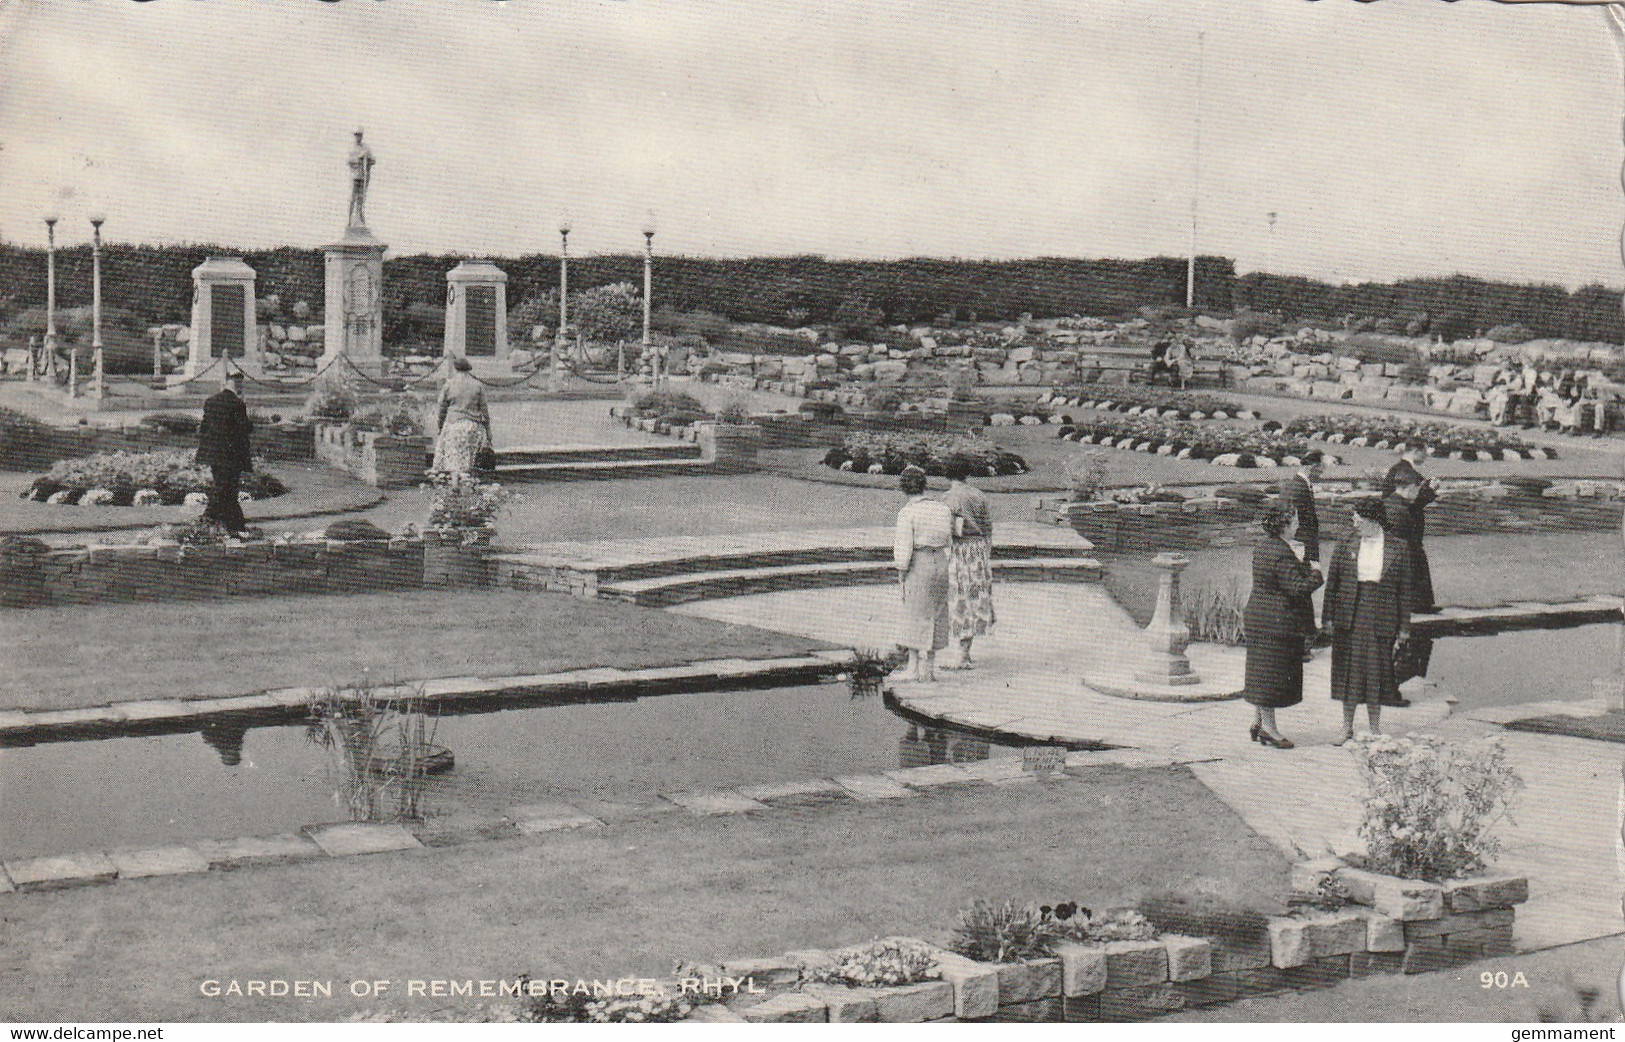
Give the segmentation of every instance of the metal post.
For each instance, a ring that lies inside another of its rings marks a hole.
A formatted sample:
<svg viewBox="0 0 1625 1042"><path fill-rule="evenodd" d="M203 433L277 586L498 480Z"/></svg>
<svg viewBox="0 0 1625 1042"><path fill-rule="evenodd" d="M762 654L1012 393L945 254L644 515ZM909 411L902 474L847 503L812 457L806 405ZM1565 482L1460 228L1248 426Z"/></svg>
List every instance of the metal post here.
<svg viewBox="0 0 1625 1042"><path fill-rule="evenodd" d="M161 329L155 329L153 336L153 383L155 387L162 381L161 344L163 334Z"/></svg>
<svg viewBox="0 0 1625 1042"><path fill-rule="evenodd" d="M568 221L561 221L559 228L561 239L559 297L559 321L550 359L549 390L556 394L561 388L561 354L566 345L568 317L568 235L572 227Z"/></svg>
<svg viewBox="0 0 1625 1042"><path fill-rule="evenodd" d="M30 336L28 350L28 368L26 376L26 382L32 383L37 381L36 367L39 345L37 336Z"/></svg>
<svg viewBox="0 0 1625 1042"><path fill-rule="evenodd" d="M1197 244L1198 203L1201 177L1201 107L1205 50L1205 33L1199 33L1198 38L1199 51L1195 100L1195 145L1193 159L1193 185L1190 212L1190 238L1187 271L1185 307L1194 308L1196 254Z"/></svg>
<svg viewBox="0 0 1625 1042"><path fill-rule="evenodd" d="M92 385L92 397L101 398L105 393L105 372L102 330L101 228L106 216L98 214L90 218L93 228L93 272L92 339L94 366Z"/></svg>
<svg viewBox="0 0 1625 1042"><path fill-rule="evenodd" d="M43 219L47 227L48 243L47 293L47 304L46 327L44 345L47 365L54 368L54 363L56 344L55 305L55 247L54 228L58 218L54 215L48 215Z"/></svg>
<svg viewBox="0 0 1625 1042"><path fill-rule="evenodd" d="M652 280L652 239L655 232L651 224L647 224L643 231L646 242L644 262L643 299L642 354L644 358L651 358L651 302ZM656 358L654 363L654 381L657 386L663 382L664 374L662 366Z"/></svg>

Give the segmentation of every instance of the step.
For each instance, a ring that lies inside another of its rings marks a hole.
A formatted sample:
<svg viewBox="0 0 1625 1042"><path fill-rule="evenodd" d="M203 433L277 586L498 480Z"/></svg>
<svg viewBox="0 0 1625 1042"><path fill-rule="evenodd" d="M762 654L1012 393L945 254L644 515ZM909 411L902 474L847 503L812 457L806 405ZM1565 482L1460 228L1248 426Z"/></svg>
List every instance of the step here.
<svg viewBox="0 0 1625 1042"><path fill-rule="evenodd" d="M559 463L636 462L677 459L688 460L701 458L701 447L695 443L674 442L660 445L576 445L520 447L502 449L496 453L499 469L504 465L533 465Z"/></svg>
<svg viewBox="0 0 1625 1042"><path fill-rule="evenodd" d="M897 573L890 559L870 561L852 561L729 570L631 580L599 585L599 597L650 607L663 607L693 601L799 589L811 589L895 582ZM1092 582L1100 580L1102 569L1098 560L1080 557L1048 557L994 562L995 580L1012 581Z"/></svg>
<svg viewBox="0 0 1625 1042"><path fill-rule="evenodd" d="M496 470L497 476L516 481L554 481L681 476L707 473L705 464L699 457L690 458L625 461L617 460L528 464L499 464Z"/></svg>
<svg viewBox="0 0 1625 1042"><path fill-rule="evenodd" d="M826 565L863 562L891 562L893 550L890 545L873 544L833 547L805 547L730 553L682 555L624 565L609 565L594 570L601 584L724 571L747 571L801 565ZM1080 539L1077 546L1063 546L1028 544L996 544L991 554L995 562L1039 558L1088 558L1093 546Z"/></svg>

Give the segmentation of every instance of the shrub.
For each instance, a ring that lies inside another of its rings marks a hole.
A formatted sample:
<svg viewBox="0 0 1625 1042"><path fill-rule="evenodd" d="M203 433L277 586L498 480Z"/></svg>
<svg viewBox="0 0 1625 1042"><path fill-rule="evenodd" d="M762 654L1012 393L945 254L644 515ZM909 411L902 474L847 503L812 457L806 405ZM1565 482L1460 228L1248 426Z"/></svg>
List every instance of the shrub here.
<svg viewBox="0 0 1625 1042"><path fill-rule="evenodd" d="M683 426L711 418L710 414L698 400L685 392L666 390L649 391L637 399L633 406L635 412L639 417L651 418L677 426Z"/></svg>
<svg viewBox="0 0 1625 1042"><path fill-rule="evenodd" d="M1240 343L1256 335L1273 336L1281 329L1281 319L1277 316L1263 312L1244 309L1236 313L1231 326L1231 334L1234 340Z"/></svg>
<svg viewBox="0 0 1625 1042"><path fill-rule="evenodd" d="M304 405L304 412L308 417L338 423L345 423L356 413L360 403L358 395L342 375L335 373L325 373L316 380Z"/></svg>
<svg viewBox="0 0 1625 1042"><path fill-rule="evenodd" d="M719 421L730 424L743 424L748 423L751 417L751 402L748 396L743 394L732 394L725 398L717 410L716 416Z"/></svg>
<svg viewBox="0 0 1625 1042"><path fill-rule="evenodd" d="M159 412L146 415L141 419L140 424L170 434L186 436L196 435L200 425L200 418L186 413Z"/></svg>
<svg viewBox="0 0 1625 1042"><path fill-rule="evenodd" d="M522 1001L518 1017L521 1022L544 1023L667 1023L685 1020L696 1007L714 1001L694 994L676 995L661 993L595 996L572 988L560 991L548 990L539 995L530 995L530 978L521 977L527 997Z"/></svg>
<svg viewBox="0 0 1625 1042"><path fill-rule="evenodd" d="M38 445L42 444L51 432L50 426L25 413L5 407L0 407L0 464L11 464L28 458Z"/></svg>
<svg viewBox="0 0 1625 1042"><path fill-rule="evenodd" d="M1085 502L1098 498L1103 490L1109 471L1107 452L1097 449L1066 459L1063 466L1071 500L1077 502Z"/></svg>
<svg viewBox="0 0 1625 1042"><path fill-rule="evenodd" d="M935 953L928 947L918 942L888 939L875 942L839 953L835 962L803 969L801 979L806 983L833 983L854 987L878 987L899 986L939 978Z"/></svg>
<svg viewBox="0 0 1625 1042"><path fill-rule="evenodd" d="M409 400L397 400L368 407L355 412L348 421L350 426L364 430L376 431L400 437L418 437L425 433L422 417L422 404Z"/></svg>
<svg viewBox="0 0 1625 1042"><path fill-rule="evenodd" d="M1059 924L1034 905L1019 905L1007 900L1001 906L980 898L967 909L961 911L949 945L950 950L981 962L1000 963L1015 962L1049 955L1060 934Z"/></svg>
<svg viewBox="0 0 1625 1042"><path fill-rule="evenodd" d="M1507 762L1504 746L1497 736L1470 743L1450 743L1427 734L1398 737L1381 735L1364 737L1353 746L1367 788L1359 834L1366 844L1365 869L1389 875L1440 881L1480 871L1499 853L1499 840L1489 832L1507 813L1511 798L1524 782Z"/></svg>
<svg viewBox="0 0 1625 1042"><path fill-rule="evenodd" d="M1335 873L1328 872L1320 875L1316 880L1313 889L1305 891L1294 891L1288 898L1288 903L1294 910L1337 911L1353 903L1353 899L1346 886Z"/></svg>
<svg viewBox="0 0 1625 1042"><path fill-rule="evenodd" d="M1534 338L1534 334L1526 327L1520 324L1514 323L1495 326L1485 334L1485 338L1499 343L1510 344L1522 344Z"/></svg>
<svg viewBox="0 0 1625 1042"><path fill-rule="evenodd" d="M430 492L431 509L427 523L429 529L473 530L490 528L499 514L513 499L513 495L497 483L481 483L467 475L437 471L422 487Z"/></svg>
<svg viewBox="0 0 1625 1042"><path fill-rule="evenodd" d="M153 490L164 505L180 505L189 494L207 492L213 481L208 469L195 464L191 454L184 451L170 451L97 453L82 458L58 461L47 474L35 480L23 494L25 498L46 502L54 495L68 493L68 499L76 503L85 492L101 488L112 492L111 505L130 505L141 490ZM262 462L256 461L257 470L242 474L240 489L254 499L263 499L283 494L288 490L280 480L264 472Z"/></svg>
<svg viewBox="0 0 1625 1042"><path fill-rule="evenodd" d="M847 434L840 449L829 452L824 458L825 465L844 470L898 475L909 465L919 466L931 475L942 476L949 462L958 460L967 464L973 472L985 476L999 476L1026 473L1027 466L1020 456L1000 450L980 432L962 434L890 433L857 431Z"/></svg>

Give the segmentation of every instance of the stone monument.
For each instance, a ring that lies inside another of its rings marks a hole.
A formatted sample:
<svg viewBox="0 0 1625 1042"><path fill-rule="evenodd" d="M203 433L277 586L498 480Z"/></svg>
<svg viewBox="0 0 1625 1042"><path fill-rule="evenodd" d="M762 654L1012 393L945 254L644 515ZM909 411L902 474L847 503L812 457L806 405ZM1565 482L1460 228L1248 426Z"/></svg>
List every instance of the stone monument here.
<svg viewBox="0 0 1625 1042"><path fill-rule="evenodd" d="M232 365L256 376L262 372L257 332L255 308L255 271L238 257L209 257L192 271L194 290L188 357L182 371L171 375L170 384L177 384L194 378L214 368L209 377L215 380L224 376L224 368L215 364L218 359L229 358Z"/></svg>
<svg viewBox="0 0 1625 1042"><path fill-rule="evenodd" d="M466 357L478 367L509 367L508 356L506 286L508 276L489 260L464 260L447 274L446 312L443 353L447 357Z"/></svg>
<svg viewBox="0 0 1625 1042"><path fill-rule="evenodd" d="M357 130L348 162L350 173L350 193L346 230L341 241L323 247L325 258L325 348L320 364L324 369L341 355L361 371L375 375L382 367L382 258L387 247L373 236L365 222L365 201L375 160L370 149L363 142L363 131Z"/></svg>

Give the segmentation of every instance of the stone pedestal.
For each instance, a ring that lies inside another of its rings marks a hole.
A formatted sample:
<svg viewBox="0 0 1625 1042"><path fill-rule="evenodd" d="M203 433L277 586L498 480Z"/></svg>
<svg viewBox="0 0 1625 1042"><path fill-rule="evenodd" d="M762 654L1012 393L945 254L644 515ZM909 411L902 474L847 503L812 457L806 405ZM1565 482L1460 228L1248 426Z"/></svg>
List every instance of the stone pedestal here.
<svg viewBox="0 0 1625 1042"><path fill-rule="evenodd" d="M319 364L324 367L342 355L357 368L372 375L382 369L382 259L387 247L363 227L349 227L342 241L322 247L325 257L325 332L324 351Z"/></svg>
<svg viewBox="0 0 1625 1042"><path fill-rule="evenodd" d="M1200 684L1200 678L1192 669L1186 653L1190 640L1189 630L1184 623L1179 593L1179 574L1189 563L1189 559L1179 554L1162 553L1153 558L1152 564L1164 571L1159 581L1158 597L1153 616L1145 631L1146 643L1146 665L1134 675L1137 682L1160 685Z"/></svg>
<svg viewBox="0 0 1625 1042"><path fill-rule="evenodd" d="M224 376L224 368L215 364L217 359L226 358L252 375L259 375L261 368L255 318L255 271L238 257L210 257L193 270L194 294L187 360L179 379L191 379L205 372L212 378Z"/></svg>
<svg viewBox="0 0 1625 1042"><path fill-rule="evenodd" d="M443 354L447 357L466 357L477 366L509 367L508 357L506 287L508 276L489 260L466 260L447 273L446 313Z"/></svg>
<svg viewBox="0 0 1625 1042"><path fill-rule="evenodd" d="M1190 562L1181 554L1159 553L1151 563L1163 570L1153 617L1143 632L1139 649L1125 641L1121 654L1116 647L1093 649L1091 668L1082 679L1085 688L1101 695L1148 701L1195 702L1235 698L1244 687L1240 658L1217 661L1209 655L1212 673L1206 680L1194 670L1187 655L1191 635L1184 623L1179 591L1179 574Z"/></svg>

